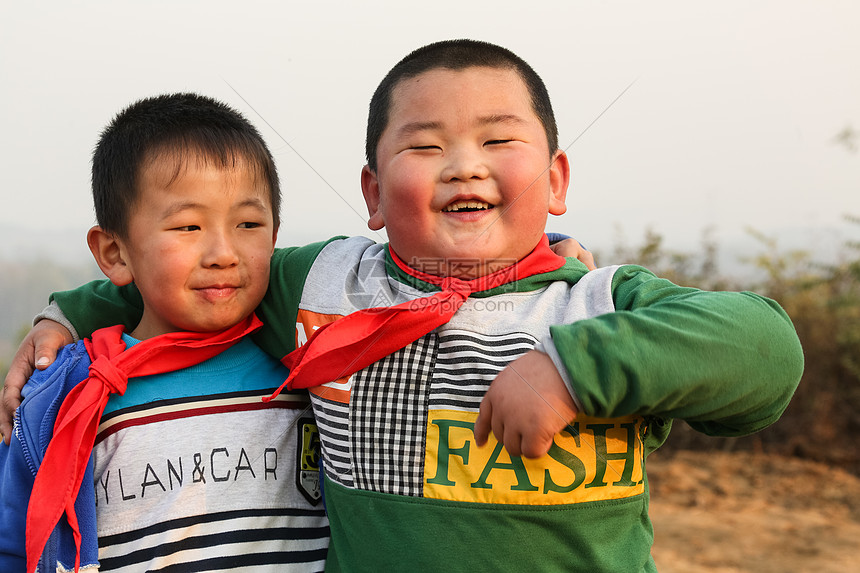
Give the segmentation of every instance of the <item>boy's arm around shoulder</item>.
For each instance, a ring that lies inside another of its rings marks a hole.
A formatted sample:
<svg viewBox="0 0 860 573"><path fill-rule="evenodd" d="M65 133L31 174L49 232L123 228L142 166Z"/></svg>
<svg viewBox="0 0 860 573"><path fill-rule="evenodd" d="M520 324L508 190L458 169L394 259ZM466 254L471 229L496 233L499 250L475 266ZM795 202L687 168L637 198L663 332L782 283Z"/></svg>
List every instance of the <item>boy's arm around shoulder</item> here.
<svg viewBox="0 0 860 573"><path fill-rule="evenodd" d="M25 567L25 536L27 508L36 473L51 435L57 412L68 391L87 376L89 363L83 343L64 347L51 367L44 371L37 371L30 379L23 392L25 398L18 412L15 429L9 445L0 442L0 532L0 571L23 571Z"/></svg>
<svg viewBox="0 0 860 573"><path fill-rule="evenodd" d="M776 302L751 292L710 292L675 285L638 266L621 266L616 272L611 285L616 312L550 329L552 341L584 413L599 417L638 415L683 419L697 430L712 435L735 436L757 432L777 420L787 406L804 370L802 349L790 319Z"/></svg>

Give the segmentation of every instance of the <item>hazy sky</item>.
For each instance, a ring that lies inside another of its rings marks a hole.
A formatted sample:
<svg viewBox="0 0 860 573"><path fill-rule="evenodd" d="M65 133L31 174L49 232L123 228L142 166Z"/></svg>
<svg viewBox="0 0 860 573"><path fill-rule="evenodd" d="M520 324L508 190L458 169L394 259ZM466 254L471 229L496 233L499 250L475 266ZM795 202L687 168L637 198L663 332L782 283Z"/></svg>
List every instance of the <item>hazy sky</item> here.
<svg viewBox="0 0 860 573"><path fill-rule="evenodd" d="M575 236L594 249L609 249L621 225L628 242L637 242L647 226L662 232L670 246L694 248L706 226L727 246L737 245L748 226L820 248L836 233L857 230L842 223L843 214L860 215L860 153L834 140L846 128L860 134L860 3L853 1L689 1L609 2L439 1L430 3L364 1L356 3L185 1L103 2L4 3L0 25L0 193L0 255L29 258L53 245L58 256L86 259L85 232L94 223L89 192L89 155L102 126L121 108L139 97L174 91L197 91L231 103L261 128L277 160L285 195L279 245L298 244L339 234L371 234L359 188L367 104L378 81L397 60L416 47L440 39L467 37L503 44L531 63L546 81L556 109L562 147L568 150L573 170L567 215L551 218L549 227ZM589 126L631 82L636 83L593 124Z"/></svg>

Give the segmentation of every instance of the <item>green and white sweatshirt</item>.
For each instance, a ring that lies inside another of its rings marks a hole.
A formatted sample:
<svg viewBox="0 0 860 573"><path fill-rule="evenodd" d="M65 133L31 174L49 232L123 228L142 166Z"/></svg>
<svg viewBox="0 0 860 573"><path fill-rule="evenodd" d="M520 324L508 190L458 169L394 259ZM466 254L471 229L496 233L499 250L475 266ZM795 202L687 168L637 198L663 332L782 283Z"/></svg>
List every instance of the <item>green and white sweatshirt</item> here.
<svg viewBox="0 0 860 573"><path fill-rule="evenodd" d="M572 258L561 269L472 295L449 323L349 377L310 390L322 445L326 503L331 529L327 571L449 571L453 570L634 572L656 570L649 550L654 539L648 514L646 456L662 444L675 417L710 435L737 436L760 430L777 420L787 405L802 374L802 352L790 320L775 302L752 293L708 292L677 286L637 266L610 267L591 272ZM270 289L257 313L268 326L256 340L267 352L282 358L322 325L359 309L396 304L422 297L436 288L401 272L391 261L386 246L355 237L275 252ZM510 456L495 440L480 449L474 443L473 429L481 399L499 370L538 344L554 358L582 410L580 416L556 437L548 455L535 460ZM125 289L119 298L114 287L104 284L54 295L57 303L80 333L122 316L132 325L139 315L139 297ZM99 305L101 320L90 314Z"/></svg>

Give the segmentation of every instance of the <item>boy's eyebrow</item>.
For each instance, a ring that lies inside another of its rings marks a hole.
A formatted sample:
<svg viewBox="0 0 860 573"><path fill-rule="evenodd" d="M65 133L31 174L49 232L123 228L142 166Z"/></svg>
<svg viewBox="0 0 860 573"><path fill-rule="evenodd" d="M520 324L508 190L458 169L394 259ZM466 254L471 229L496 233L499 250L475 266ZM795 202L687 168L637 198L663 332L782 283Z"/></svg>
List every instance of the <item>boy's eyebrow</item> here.
<svg viewBox="0 0 860 573"><path fill-rule="evenodd" d="M493 115L483 116L478 119L478 123L481 125L498 124L524 124L529 122L523 118L514 114L491 114Z"/></svg>
<svg viewBox="0 0 860 573"><path fill-rule="evenodd" d="M404 137L420 132L442 129L443 125L442 122L434 121L417 121L405 124L398 129L399 136ZM477 118L477 125L507 124L524 124L528 122L518 115L512 114L491 114Z"/></svg>
<svg viewBox="0 0 860 573"><path fill-rule="evenodd" d="M442 128L442 123L437 121L428 121L424 122L420 121L406 123L398 129L398 136L405 137L420 132L424 131L437 130Z"/></svg>
<svg viewBox="0 0 860 573"><path fill-rule="evenodd" d="M165 219L166 218L186 210L201 208L205 208L206 204L195 202L182 202L171 205L162 215ZM251 207L265 212L268 208L264 201L259 198L254 197L252 198L248 198L240 202L233 205L234 208L240 208Z"/></svg>
<svg viewBox="0 0 860 573"><path fill-rule="evenodd" d="M267 210L267 206L263 200L257 197L251 197L253 198L248 198L233 206L240 208L245 207L251 207L256 208L262 210Z"/></svg>
<svg viewBox="0 0 860 573"><path fill-rule="evenodd" d="M167 218L183 211L198 208L204 206L203 204L195 202L181 202L172 204L162 213L162 218Z"/></svg>

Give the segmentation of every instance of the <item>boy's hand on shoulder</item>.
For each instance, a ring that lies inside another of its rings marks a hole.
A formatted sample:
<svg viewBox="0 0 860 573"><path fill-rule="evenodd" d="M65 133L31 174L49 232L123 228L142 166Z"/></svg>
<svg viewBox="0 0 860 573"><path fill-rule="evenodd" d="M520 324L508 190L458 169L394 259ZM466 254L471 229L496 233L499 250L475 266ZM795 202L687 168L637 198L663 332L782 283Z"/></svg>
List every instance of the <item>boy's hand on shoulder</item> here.
<svg viewBox="0 0 860 573"><path fill-rule="evenodd" d="M56 357L58 349L74 341L70 332L63 326L56 322L49 320L42 320L35 325L21 343L12 361L4 383L0 400L0 431L6 444L10 443L11 434L14 412L21 402L21 391L29 378L36 368L43 370L52 364Z"/></svg>
<svg viewBox="0 0 860 573"><path fill-rule="evenodd" d="M576 417L577 409L564 382L549 356L537 350L532 350L510 364L496 377L482 401L478 418L475 424L475 435L478 446L486 444L490 430L503 445L510 455L531 458L541 457L549 451L554 436L564 428Z"/></svg>
<svg viewBox="0 0 860 573"><path fill-rule="evenodd" d="M576 258L586 265L589 270L596 270L595 260L592 253L583 247L576 239L569 238L550 245L550 248L558 255L563 257Z"/></svg>

